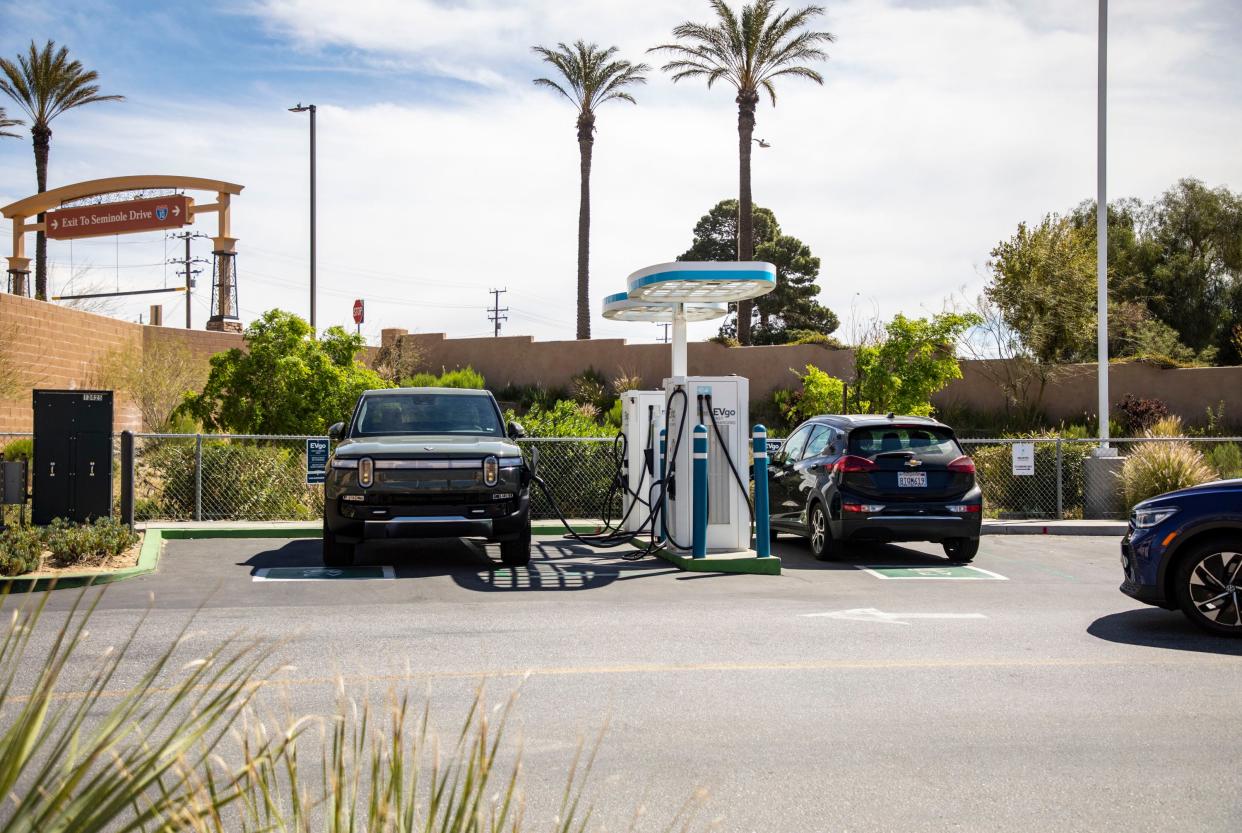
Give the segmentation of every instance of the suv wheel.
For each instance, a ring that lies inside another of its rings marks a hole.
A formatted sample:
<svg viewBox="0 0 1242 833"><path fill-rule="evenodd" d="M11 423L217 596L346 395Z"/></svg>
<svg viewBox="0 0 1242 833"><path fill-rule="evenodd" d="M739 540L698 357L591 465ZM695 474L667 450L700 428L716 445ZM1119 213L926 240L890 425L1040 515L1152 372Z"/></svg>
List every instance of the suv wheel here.
<svg viewBox="0 0 1242 833"><path fill-rule="evenodd" d="M1177 598L1184 613L1192 622L1204 629L1217 634L1238 637L1242 636L1242 539L1216 539L1193 547L1179 562L1176 580Z"/></svg>
<svg viewBox="0 0 1242 833"><path fill-rule="evenodd" d="M942 546L947 557L952 561L958 563L970 563L977 554L980 543L980 538L955 538L943 541Z"/></svg>
<svg viewBox="0 0 1242 833"><path fill-rule="evenodd" d="M501 541L500 546L501 562L507 566L527 566L531 559L532 540L529 525L526 529L515 541Z"/></svg>
<svg viewBox="0 0 1242 833"><path fill-rule="evenodd" d="M335 535L328 528L325 521L322 542L322 559L325 567L349 567L353 565L355 547L351 544L339 543Z"/></svg>
<svg viewBox="0 0 1242 833"><path fill-rule="evenodd" d="M818 560L823 561L834 560L837 548L833 540L826 514L821 504L816 503L811 506L808 522L809 543L812 555Z"/></svg>

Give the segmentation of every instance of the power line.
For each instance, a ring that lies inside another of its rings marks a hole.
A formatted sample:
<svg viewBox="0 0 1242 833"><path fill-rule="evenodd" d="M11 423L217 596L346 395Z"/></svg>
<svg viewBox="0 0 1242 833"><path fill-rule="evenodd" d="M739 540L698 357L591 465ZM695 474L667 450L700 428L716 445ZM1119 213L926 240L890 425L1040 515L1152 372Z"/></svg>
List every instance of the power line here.
<svg viewBox="0 0 1242 833"><path fill-rule="evenodd" d="M195 238L209 238L205 233L185 231L179 234L168 234L165 239L176 239L184 241L185 250L183 259L169 259L167 263L182 264L182 269L175 273L183 276L185 283L185 291L188 297L196 285L195 276L202 272L202 268L194 268L194 264L206 264L210 262L203 258L193 258L191 250L191 241ZM192 328L192 305L187 301L185 311L187 330Z"/></svg>
<svg viewBox="0 0 1242 833"><path fill-rule="evenodd" d="M508 316L500 314L509 311L508 307L501 309L499 306L499 298L500 294L507 293L507 288L503 289L490 289L489 291L493 296L493 305L488 316L489 320L493 322L494 330L493 337L498 337L500 333L501 321L508 321Z"/></svg>
<svg viewBox="0 0 1242 833"><path fill-rule="evenodd" d="M669 332L670 323L657 323L658 326L663 328L663 335L657 340L661 343L667 343L670 341Z"/></svg>

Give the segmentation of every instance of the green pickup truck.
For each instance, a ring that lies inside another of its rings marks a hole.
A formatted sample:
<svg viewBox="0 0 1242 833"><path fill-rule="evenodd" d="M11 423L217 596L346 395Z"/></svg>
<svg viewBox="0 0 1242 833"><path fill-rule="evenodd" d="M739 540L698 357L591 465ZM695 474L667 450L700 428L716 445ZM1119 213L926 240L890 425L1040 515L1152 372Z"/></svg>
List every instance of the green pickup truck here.
<svg viewBox="0 0 1242 833"><path fill-rule="evenodd" d="M328 433L338 443L331 458L325 486L323 561L327 567L351 566L357 546L367 540L426 538L480 538L499 543L502 561L509 566L527 565L531 556L530 497L531 474L515 441L525 434L517 423L505 424L499 407L489 391L440 388L402 388L364 391L348 424L336 423Z"/></svg>

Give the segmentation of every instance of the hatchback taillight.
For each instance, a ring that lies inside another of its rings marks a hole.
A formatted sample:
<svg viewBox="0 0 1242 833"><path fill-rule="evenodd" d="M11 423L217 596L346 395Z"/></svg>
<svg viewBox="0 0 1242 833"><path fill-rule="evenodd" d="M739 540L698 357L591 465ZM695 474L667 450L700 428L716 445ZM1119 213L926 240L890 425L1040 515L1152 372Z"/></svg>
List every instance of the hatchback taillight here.
<svg viewBox="0 0 1242 833"><path fill-rule="evenodd" d="M962 455L950 462L947 467L949 471L958 473L975 474L976 468L972 458L968 456Z"/></svg>
<svg viewBox="0 0 1242 833"><path fill-rule="evenodd" d="M848 455L839 459L833 466L833 471L841 473L854 473L871 472L876 470L876 464L871 460L861 457L852 455Z"/></svg>

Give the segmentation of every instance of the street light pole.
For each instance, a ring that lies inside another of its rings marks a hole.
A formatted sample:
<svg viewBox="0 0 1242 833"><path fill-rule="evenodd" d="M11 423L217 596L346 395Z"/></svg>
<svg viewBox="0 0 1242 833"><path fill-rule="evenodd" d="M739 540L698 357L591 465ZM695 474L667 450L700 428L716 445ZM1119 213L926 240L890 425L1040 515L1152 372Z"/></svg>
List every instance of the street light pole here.
<svg viewBox="0 0 1242 833"><path fill-rule="evenodd" d="M1108 8L1107 0L1099 0L1097 91L1097 200L1096 210L1097 232L1097 360L1099 437L1102 454L1107 455L1110 428L1109 423L1108 307L1107 195L1106 190L1107 156L1106 128L1107 118L1107 30Z"/></svg>
<svg viewBox="0 0 1242 833"><path fill-rule="evenodd" d="M303 105L299 102L295 107L289 108L290 112L309 112L310 142L310 169L310 228L309 241L310 267L309 271L310 287L309 322L313 332L317 334L316 323L316 198L317 194L316 177L316 105Z"/></svg>

